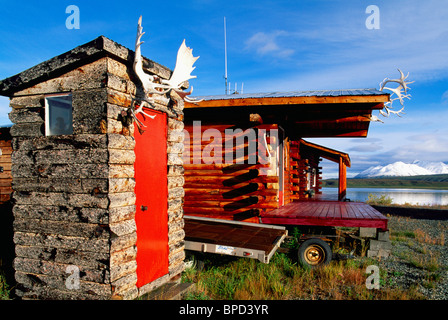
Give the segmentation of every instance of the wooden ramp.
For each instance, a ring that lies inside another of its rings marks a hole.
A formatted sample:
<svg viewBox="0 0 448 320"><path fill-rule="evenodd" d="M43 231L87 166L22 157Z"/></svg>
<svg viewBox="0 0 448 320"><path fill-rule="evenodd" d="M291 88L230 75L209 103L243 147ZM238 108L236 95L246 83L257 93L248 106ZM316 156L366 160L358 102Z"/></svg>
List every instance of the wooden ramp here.
<svg viewBox="0 0 448 320"><path fill-rule="evenodd" d="M387 225L388 219L378 211L369 205L364 203L358 202L319 201L318 201L299 201L292 202L278 209L275 209L261 215L261 219L262 223L281 225L301 225L324 226L361 227L377 228L384 231L387 230Z"/></svg>
<svg viewBox="0 0 448 320"><path fill-rule="evenodd" d="M234 221L218 219L197 217L185 215L184 218L185 224L184 228L185 234L185 249L204 252L231 255L257 259L263 263L267 263L283 241L287 235L287 231L285 227Z"/></svg>

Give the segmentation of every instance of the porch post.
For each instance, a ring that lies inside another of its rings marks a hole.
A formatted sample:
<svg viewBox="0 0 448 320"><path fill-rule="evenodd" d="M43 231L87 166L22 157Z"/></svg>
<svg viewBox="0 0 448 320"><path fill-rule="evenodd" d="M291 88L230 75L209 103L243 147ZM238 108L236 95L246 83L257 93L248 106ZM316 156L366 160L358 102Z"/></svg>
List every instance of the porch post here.
<svg viewBox="0 0 448 320"><path fill-rule="evenodd" d="M346 195L346 185L347 187L346 180L346 165L343 161L342 157L340 157L339 160L339 174L338 193L338 201L342 201L345 199Z"/></svg>

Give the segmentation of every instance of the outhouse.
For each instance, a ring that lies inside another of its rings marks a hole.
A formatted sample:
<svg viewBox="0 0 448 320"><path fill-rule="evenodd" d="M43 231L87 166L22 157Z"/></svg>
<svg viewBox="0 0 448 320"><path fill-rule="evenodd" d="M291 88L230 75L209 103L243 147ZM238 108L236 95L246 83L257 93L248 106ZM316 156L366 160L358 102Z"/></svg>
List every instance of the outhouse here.
<svg viewBox="0 0 448 320"><path fill-rule="evenodd" d="M182 158L183 140L183 101L176 92L171 91L149 106L148 117L138 116L143 125L140 130L128 119L129 110L138 102L138 94L142 86L133 69L134 52L100 35L92 41L35 66L0 82L0 95L10 97L12 149L12 183L13 221L15 256L14 263L17 296L28 299L133 299L179 277L184 268L184 239L182 203L184 194ZM168 79L173 71L144 57L143 70L162 79Z"/></svg>

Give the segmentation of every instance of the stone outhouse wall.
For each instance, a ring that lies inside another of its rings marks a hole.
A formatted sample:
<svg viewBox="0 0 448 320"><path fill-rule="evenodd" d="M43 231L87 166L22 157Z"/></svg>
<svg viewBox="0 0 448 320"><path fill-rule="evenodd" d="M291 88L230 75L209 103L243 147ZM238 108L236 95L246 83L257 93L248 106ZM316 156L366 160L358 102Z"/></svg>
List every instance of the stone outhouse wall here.
<svg viewBox="0 0 448 320"><path fill-rule="evenodd" d="M16 257L14 261L15 276L17 283L16 294L27 299L133 299L178 276L184 269L183 219L182 204L184 194L182 158L183 146L183 101L173 92L153 107L168 114L168 186L169 274L141 288L136 288L136 240L134 178L134 127L122 121L121 111L127 110L140 89L140 84L133 76L132 66L133 52L101 36L102 46L99 52L108 47L105 54L69 70L64 69L56 76L37 83L12 95L10 103L12 110L9 116L13 124L11 130L13 150L12 156L14 235ZM71 92L73 109L73 135L45 136L44 94ZM146 63L149 71L167 79L171 71L158 65Z"/></svg>

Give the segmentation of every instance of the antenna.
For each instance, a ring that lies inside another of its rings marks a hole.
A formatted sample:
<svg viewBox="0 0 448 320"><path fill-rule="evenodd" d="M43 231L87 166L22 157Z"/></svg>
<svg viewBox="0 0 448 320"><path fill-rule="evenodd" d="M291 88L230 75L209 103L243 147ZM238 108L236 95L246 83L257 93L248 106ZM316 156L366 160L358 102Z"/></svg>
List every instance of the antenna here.
<svg viewBox="0 0 448 320"><path fill-rule="evenodd" d="M227 52L226 35L226 19L224 16L224 35L225 53L225 93L227 96L228 92L227 77Z"/></svg>

